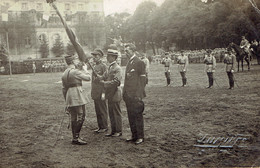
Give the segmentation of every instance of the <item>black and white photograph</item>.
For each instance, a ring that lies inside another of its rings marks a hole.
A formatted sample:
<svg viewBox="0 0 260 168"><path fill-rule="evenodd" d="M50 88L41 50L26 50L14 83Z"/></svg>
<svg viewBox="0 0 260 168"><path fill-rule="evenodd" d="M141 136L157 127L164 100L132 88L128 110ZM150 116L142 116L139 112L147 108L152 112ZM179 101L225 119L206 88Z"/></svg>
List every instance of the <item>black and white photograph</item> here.
<svg viewBox="0 0 260 168"><path fill-rule="evenodd" d="M260 0L0 0L0 168L178 168L231 167L255 168L260 167Z"/></svg>

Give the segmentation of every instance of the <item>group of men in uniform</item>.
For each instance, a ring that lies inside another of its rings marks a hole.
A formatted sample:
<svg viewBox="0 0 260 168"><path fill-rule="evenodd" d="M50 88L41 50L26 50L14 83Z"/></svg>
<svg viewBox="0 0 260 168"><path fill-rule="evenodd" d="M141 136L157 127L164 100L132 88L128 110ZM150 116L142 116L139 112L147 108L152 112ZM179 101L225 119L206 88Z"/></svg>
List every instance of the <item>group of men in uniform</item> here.
<svg viewBox="0 0 260 168"><path fill-rule="evenodd" d="M212 88L214 84L214 75L216 68L216 59L213 54L212 50L208 49L206 52L205 56L203 61L205 65L205 71L207 74L208 78L208 82L209 84L207 88ZM225 52L224 61L225 65L226 63L226 70L229 81L229 85L230 85L229 89L233 89L234 87L234 74L233 76L236 60L236 58L234 54L234 50L230 48L228 48L229 49ZM187 68L189 64L189 59L187 55L185 55L183 51L181 51L181 55L177 57L177 59L178 69L182 78L182 87L185 87L187 84L187 78L186 76ZM170 67L172 60L167 56L169 55L165 54L165 59L164 57L163 62L165 69L165 74L167 85L165 86L169 86L171 81L170 74Z"/></svg>
<svg viewBox="0 0 260 168"><path fill-rule="evenodd" d="M134 44L127 44L125 47L126 54L129 59L125 72L125 78L123 90L121 89L122 73L122 69L117 63L118 52L114 46L107 50L107 60L109 64L108 68L102 61L104 54L101 49L96 49L91 53L96 66L93 67L92 78L85 65L81 68L76 68L81 63L76 55L65 56L65 60L69 67L64 72L62 76L63 92L66 104L66 109L69 113L71 118L72 135L73 137L72 144L81 145L87 144L87 142L81 139L79 135L81 129L85 118L86 108L85 106L88 101L86 94L82 88L82 81L92 81L91 96L94 101L95 109L97 118L98 128L94 131L97 133L103 133L108 131L108 115L110 119L111 132L104 135L108 137L118 137L122 135L122 118L120 104L122 98L125 102L132 136L125 141L129 142L133 142L136 144L140 144L144 142L144 124L143 119L144 103L142 99L146 96L145 91L145 86L147 82L147 75L144 62L135 55L136 48Z"/></svg>
<svg viewBox="0 0 260 168"><path fill-rule="evenodd" d="M181 55L177 57L178 69L182 79L182 87L185 87L187 84L187 79L186 75L187 67L189 63L189 60L187 55L185 55L183 51L181 51ZM170 68L172 60L171 59L168 55L168 53L166 53L165 59L163 59L162 63L164 64L165 70L165 74L167 85L165 86L169 86L171 82L170 73Z"/></svg>

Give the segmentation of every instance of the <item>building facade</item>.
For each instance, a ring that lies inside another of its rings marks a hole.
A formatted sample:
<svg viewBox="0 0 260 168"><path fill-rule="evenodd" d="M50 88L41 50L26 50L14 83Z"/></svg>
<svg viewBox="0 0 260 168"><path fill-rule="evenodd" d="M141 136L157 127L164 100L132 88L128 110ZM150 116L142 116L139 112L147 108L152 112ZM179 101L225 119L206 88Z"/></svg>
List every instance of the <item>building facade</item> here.
<svg viewBox="0 0 260 168"><path fill-rule="evenodd" d="M13 60L31 58L40 58L39 48L42 43L45 38L50 49L48 58L56 56L51 51L51 49L55 43L57 38L60 38L65 48L69 42L66 32L56 12L46 1L40 0L1 0L0 4L1 6L1 13L8 13L8 21L14 32L13 38L19 39L10 44L10 51ZM76 34L81 44L84 48L92 49L96 47L100 47L102 48L105 43L104 18L104 13L103 0L58 0L54 2L67 24ZM23 24L19 25L15 20L19 19L26 24L31 25L29 27L34 29L33 33L29 33L26 37L22 37L21 31L17 30L24 25ZM5 38L2 33L1 40L2 42Z"/></svg>

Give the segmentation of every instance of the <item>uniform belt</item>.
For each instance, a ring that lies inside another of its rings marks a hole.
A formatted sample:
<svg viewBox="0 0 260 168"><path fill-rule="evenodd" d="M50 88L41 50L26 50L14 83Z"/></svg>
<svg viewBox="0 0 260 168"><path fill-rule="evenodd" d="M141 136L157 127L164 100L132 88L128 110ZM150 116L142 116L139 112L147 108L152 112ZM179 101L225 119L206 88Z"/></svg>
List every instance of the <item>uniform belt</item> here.
<svg viewBox="0 0 260 168"><path fill-rule="evenodd" d="M181 64L186 64L184 63L178 63Z"/></svg>
<svg viewBox="0 0 260 168"><path fill-rule="evenodd" d="M229 64L234 64L232 63L226 63Z"/></svg>
<svg viewBox="0 0 260 168"><path fill-rule="evenodd" d="M206 63L206 65L213 65L213 63Z"/></svg>
<svg viewBox="0 0 260 168"><path fill-rule="evenodd" d="M69 84L68 87L69 88L73 87L82 86L82 83L77 83L79 84Z"/></svg>

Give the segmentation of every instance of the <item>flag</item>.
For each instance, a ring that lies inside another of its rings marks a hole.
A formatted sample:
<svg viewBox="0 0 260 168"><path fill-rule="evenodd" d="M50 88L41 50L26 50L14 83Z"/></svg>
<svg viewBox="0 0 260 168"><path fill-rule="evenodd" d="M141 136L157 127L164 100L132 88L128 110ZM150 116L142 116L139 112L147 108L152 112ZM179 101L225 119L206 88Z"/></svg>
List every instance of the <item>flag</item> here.
<svg viewBox="0 0 260 168"><path fill-rule="evenodd" d="M84 52L83 48L82 47L79 43L77 37L76 38L75 34L72 29L68 27L68 26L61 15L57 8L55 4L52 4L53 8L57 11L56 12L60 18L63 25L69 38L77 53L79 57L79 60L83 62L84 62L88 61L85 53Z"/></svg>

